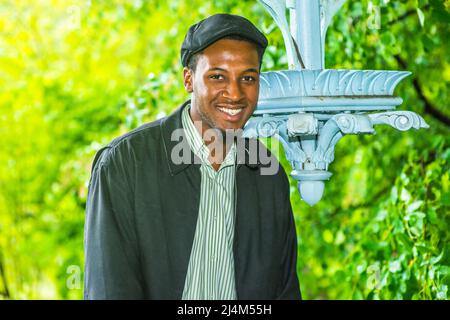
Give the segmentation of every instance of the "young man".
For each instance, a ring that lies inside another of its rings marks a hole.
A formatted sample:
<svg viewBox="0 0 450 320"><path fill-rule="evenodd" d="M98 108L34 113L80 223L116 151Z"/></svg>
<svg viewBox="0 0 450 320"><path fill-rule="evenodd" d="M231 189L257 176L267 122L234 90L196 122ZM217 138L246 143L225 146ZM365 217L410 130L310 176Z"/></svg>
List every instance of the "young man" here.
<svg viewBox="0 0 450 320"><path fill-rule="evenodd" d="M289 196L289 182L281 165L274 174L263 174L264 165L259 157L261 150L268 151L256 140L247 139L238 134L256 107L259 91L259 80L261 61L267 42L265 36L249 21L243 17L226 14L218 14L201 21L189 29L181 49L185 89L191 94L191 99L166 118L142 126L116 139L98 152L94 160L89 190L85 231L85 299L301 299L296 269L297 242L294 222ZM278 160L270 156L271 166ZM184 153L180 159L180 145Z"/></svg>

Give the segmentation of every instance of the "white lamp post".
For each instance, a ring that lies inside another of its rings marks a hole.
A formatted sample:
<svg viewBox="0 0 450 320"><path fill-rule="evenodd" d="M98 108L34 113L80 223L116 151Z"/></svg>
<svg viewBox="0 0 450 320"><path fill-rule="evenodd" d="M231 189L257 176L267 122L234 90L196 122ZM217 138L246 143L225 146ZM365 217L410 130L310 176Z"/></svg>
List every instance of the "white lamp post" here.
<svg viewBox="0 0 450 320"><path fill-rule="evenodd" d="M328 171L328 166L334 159L334 146L345 134L375 134L374 125L387 124L398 130L405 131L410 129L429 128L422 117L411 111L395 111L396 106L402 104L402 99L393 95L394 88L402 79L411 74L407 71L325 69L324 48L326 31L334 15L346 0L260 0L281 29L287 52L289 70L262 72L259 102L254 114L245 127L245 135L249 137L277 137L283 145L286 155L293 169L290 175L299 181L298 186L302 199L312 206L322 198L324 187L324 181L331 177L332 173ZM290 13L290 23L288 23L286 15L288 9Z"/></svg>

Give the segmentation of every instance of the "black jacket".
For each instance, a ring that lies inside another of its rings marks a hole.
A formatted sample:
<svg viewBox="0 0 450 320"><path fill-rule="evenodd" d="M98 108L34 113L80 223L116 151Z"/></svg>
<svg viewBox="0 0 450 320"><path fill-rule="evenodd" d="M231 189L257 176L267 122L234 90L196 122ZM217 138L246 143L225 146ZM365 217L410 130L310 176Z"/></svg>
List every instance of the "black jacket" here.
<svg viewBox="0 0 450 320"><path fill-rule="evenodd" d="M93 164L86 211L85 238L85 282L84 295L86 299L181 299L196 227L199 205L201 177L199 164L174 163L169 156L178 141L171 141L171 133L178 128L182 128L180 113L185 104L168 117L142 126L114 140L107 146L98 151ZM236 217L235 221L234 254L237 299L301 299L296 269L297 241L294 221L289 196L289 185L287 177L281 165L276 175L261 175L263 165L259 162L252 165L247 156L245 162L236 166ZM259 147L266 149L258 142Z"/></svg>

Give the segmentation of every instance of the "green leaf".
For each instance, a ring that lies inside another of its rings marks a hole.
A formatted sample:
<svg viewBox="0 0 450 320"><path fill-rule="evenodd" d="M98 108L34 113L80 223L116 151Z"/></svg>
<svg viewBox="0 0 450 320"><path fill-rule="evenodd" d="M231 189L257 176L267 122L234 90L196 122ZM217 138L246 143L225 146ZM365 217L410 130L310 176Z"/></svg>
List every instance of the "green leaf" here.
<svg viewBox="0 0 450 320"><path fill-rule="evenodd" d="M438 262L442 259L444 252L443 250L438 256L431 258L429 263L432 265L436 264Z"/></svg>
<svg viewBox="0 0 450 320"><path fill-rule="evenodd" d="M417 14L419 19L420 24L423 28L424 25L424 22L425 18L423 13L421 9L419 8L415 9L417 10Z"/></svg>
<svg viewBox="0 0 450 320"><path fill-rule="evenodd" d="M401 270L401 265L399 260L396 260L389 262L389 271L393 273L395 273Z"/></svg>
<svg viewBox="0 0 450 320"><path fill-rule="evenodd" d="M446 192L448 193L444 193L441 197L441 201L443 205L448 207L449 205L450 207L450 193Z"/></svg>
<svg viewBox="0 0 450 320"><path fill-rule="evenodd" d="M436 267L438 274L442 276L446 276L450 275L450 266L447 266L441 265Z"/></svg>
<svg viewBox="0 0 450 320"><path fill-rule="evenodd" d="M419 201L414 201L414 202L407 206L406 211L409 213L411 213L415 211L422 206L423 202L422 200L417 200Z"/></svg>
<svg viewBox="0 0 450 320"><path fill-rule="evenodd" d="M441 284L437 289L436 298L440 300L445 300L447 299L447 295L448 287L447 285Z"/></svg>
<svg viewBox="0 0 450 320"><path fill-rule="evenodd" d="M396 203L398 198L398 190L396 186L392 187L390 195L390 200L391 198L392 203Z"/></svg>
<svg viewBox="0 0 450 320"><path fill-rule="evenodd" d="M429 222L433 224L437 224L438 223L438 219L437 215L436 210L435 208L429 208L427 212L427 218Z"/></svg>
<svg viewBox="0 0 450 320"><path fill-rule="evenodd" d="M328 243L332 243L333 241L333 233L329 230L328 229L323 232L323 237L324 241Z"/></svg>
<svg viewBox="0 0 450 320"><path fill-rule="evenodd" d="M353 293L352 298L352 300L363 300L364 298L363 293L362 295L361 291L357 290Z"/></svg>
<svg viewBox="0 0 450 320"><path fill-rule="evenodd" d="M399 219L395 219L392 223L393 227L394 225L393 234L403 234L404 237L404 227L403 222Z"/></svg>
<svg viewBox="0 0 450 320"><path fill-rule="evenodd" d="M408 191L407 189L403 188L401 190L400 199L406 203L408 203L411 199L411 195Z"/></svg>

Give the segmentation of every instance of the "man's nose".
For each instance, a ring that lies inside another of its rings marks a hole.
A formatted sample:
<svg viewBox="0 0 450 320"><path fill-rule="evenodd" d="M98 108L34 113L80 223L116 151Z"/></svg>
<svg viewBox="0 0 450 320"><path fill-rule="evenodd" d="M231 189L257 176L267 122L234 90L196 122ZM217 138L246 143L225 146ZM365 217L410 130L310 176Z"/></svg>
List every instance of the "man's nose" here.
<svg viewBox="0 0 450 320"><path fill-rule="evenodd" d="M226 87L223 94L224 97L229 99L233 101L239 101L243 96L243 92L240 84L238 80L231 80Z"/></svg>

